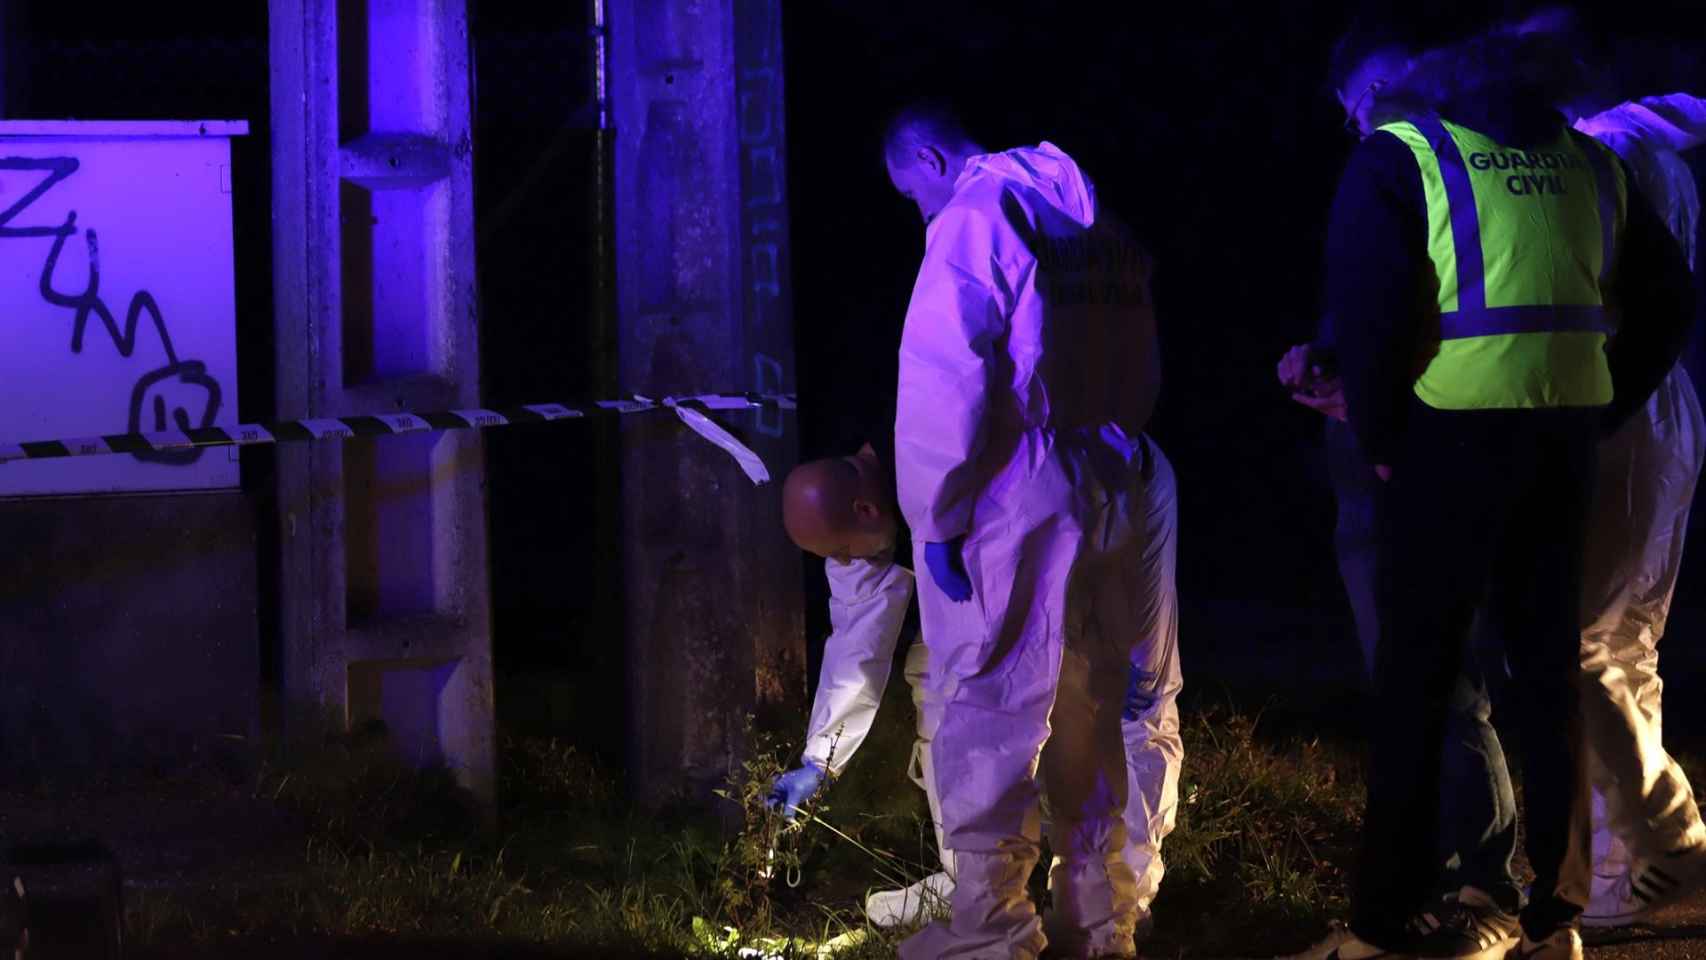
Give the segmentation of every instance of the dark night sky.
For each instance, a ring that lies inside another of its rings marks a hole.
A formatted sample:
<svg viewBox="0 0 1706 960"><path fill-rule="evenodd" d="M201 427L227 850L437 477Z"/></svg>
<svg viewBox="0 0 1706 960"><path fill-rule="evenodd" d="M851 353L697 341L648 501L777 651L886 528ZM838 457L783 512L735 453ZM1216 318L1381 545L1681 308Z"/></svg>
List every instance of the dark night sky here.
<svg viewBox="0 0 1706 960"><path fill-rule="evenodd" d="M923 243L915 212L889 189L876 144L884 115L921 93L958 97L992 149L1049 139L1073 154L1096 180L1102 200L1135 226L1154 251L1167 378L1153 432L1179 469L1182 501L1181 570L1185 664L1198 691L1240 670L1263 669L1276 693L1313 680L1312 663L1355 663L1329 545L1332 514L1315 414L1290 404L1273 381L1273 365L1287 345L1308 338L1316 323L1324 211L1350 144L1323 79L1328 48L1349 17L1351 0L1265 5L1219 0L1175 4L1007 3L964 0L788 0L785 9L794 277L803 454L844 453L843 416L893 390L900 323ZM473 4L477 86L476 163L486 399L491 405L592 395L590 101L585 5L480 1ZM116 6L99 18L71 4L8 4L7 111L16 117L248 117L256 133L239 145L238 237L243 415L271 415L271 373L265 4ZM517 430L490 435L493 571L500 662L515 676L504 709L555 686L561 695L521 720L558 729L600 730L588 745L616 752L621 731L603 720L617 705L588 691L621 691L621 665L608 607L592 586L591 524L599 448L590 432ZM1706 53L1698 2L1599 3L1588 11L1596 23L1689 39ZM1511 13L1532 3L1422 3L1411 24L1423 39L1446 40L1475 28L1488 12ZM821 577L807 575L813 643L824 634ZM1701 540L1684 572L1684 594L1699 594L1701 565ZM244 457L253 491L267 489L265 457ZM1683 609L1672 635L1706 630L1706 619Z"/></svg>

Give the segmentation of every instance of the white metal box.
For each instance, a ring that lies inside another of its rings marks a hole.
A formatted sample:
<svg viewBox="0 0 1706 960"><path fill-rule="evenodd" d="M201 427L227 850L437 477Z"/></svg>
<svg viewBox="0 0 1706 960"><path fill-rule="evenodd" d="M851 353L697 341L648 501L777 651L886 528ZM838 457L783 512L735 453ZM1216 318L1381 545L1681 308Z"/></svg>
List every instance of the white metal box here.
<svg viewBox="0 0 1706 960"><path fill-rule="evenodd" d="M22 442L236 424L237 367L230 138L249 132L245 121L0 121L0 442ZM7 463L0 466L0 496L88 494L233 488L240 479L234 447Z"/></svg>

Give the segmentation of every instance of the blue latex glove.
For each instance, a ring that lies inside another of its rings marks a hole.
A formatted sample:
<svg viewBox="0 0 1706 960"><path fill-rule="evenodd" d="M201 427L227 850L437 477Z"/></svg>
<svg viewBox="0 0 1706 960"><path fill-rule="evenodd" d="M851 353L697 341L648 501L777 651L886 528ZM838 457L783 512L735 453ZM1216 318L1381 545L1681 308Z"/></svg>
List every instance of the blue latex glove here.
<svg viewBox="0 0 1706 960"><path fill-rule="evenodd" d="M969 601L972 595L972 586L965 569L961 551L963 538L948 542L930 542L926 544L925 556L926 564L936 584L951 601L958 603Z"/></svg>
<svg viewBox="0 0 1706 960"><path fill-rule="evenodd" d="M825 769L809 761L802 766L782 774L775 779L767 802L771 809L782 811L786 818L792 820L798 812L798 807L808 801L820 788L825 776Z"/></svg>

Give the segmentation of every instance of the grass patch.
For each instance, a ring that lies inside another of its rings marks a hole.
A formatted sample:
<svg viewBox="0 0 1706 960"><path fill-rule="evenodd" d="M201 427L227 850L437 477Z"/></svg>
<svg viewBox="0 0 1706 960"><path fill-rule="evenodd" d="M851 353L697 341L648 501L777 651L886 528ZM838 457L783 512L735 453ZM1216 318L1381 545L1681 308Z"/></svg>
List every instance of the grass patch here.
<svg viewBox="0 0 1706 960"><path fill-rule="evenodd" d="M1168 868L1155 908L1157 927L1150 949L1169 948L1201 957L1302 946L1322 933L1330 919L1346 913L1349 866L1354 856L1363 797L1360 762L1349 750L1313 740L1266 738L1257 718L1224 709L1188 716L1182 728L1185 747L1178 826L1162 848Z"/></svg>
<svg viewBox="0 0 1706 960"><path fill-rule="evenodd" d="M815 955L800 944L857 940L835 955L850 960L891 956L905 934L867 929L860 908L867 889L910 882L933 871L933 840L921 794L903 776L910 739L910 703L889 703L871 740L843 778L807 813L813 822L789 829L762 808L762 796L787 755L779 744L765 743L730 779L725 802L738 804L743 829L727 832L717 816L686 810L640 815L624 805L620 779L567 744L549 740L508 741L501 754L501 820L496 834L480 834L475 811L443 771L414 771L392 758L382 731L370 730L279 753L254 777L253 794L285 810L301 829L300 852L270 871L212 882L131 891L126 930L140 951L225 953L239 946L319 939L551 947L551 955L735 957L746 947L796 959ZM1169 864L1150 950L1170 955L1215 956L1306 943L1343 904L1344 878L1360 800L1354 763L1316 741L1270 740L1251 717L1223 710L1186 718L1187 751L1179 824L1166 849Z"/></svg>

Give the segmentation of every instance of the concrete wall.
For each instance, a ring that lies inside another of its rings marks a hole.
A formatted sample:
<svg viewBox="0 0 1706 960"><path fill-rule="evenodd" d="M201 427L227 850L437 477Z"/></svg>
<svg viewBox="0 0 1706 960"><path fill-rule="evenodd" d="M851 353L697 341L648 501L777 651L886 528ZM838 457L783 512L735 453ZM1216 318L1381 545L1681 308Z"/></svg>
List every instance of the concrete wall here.
<svg viewBox="0 0 1706 960"><path fill-rule="evenodd" d="M191 758L221 734L255 733L259 679L256 597L256 549L253 505L242 493L14 501L0 503L0 525L7 549L0 552L0 765L0 779Z"/></svg>

